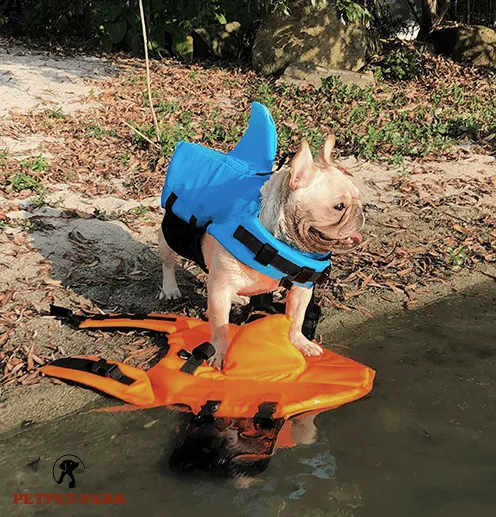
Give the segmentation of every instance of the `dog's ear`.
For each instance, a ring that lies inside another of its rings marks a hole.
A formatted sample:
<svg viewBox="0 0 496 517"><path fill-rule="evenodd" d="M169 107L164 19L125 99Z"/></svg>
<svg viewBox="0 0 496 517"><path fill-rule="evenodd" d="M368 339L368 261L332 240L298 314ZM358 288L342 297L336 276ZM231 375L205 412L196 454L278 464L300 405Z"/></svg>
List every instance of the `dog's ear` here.
<svg viewBox="0 0 496 517"><path fill-rule="evenodd" d="M330 133L326 138L322 149L315 161L320 165L324 167L329 167L332 163L332 153L335 146L336 140L334 135Z"/></svg>
<svg viewBox="0 0 496 517"><path fill-rule="evenodd" d="M315 170L312 154L306 140L303 140L298 151L291 162L289 185L292 190L296 190L307 186L311 183L315 176L316 171Z"/></svg>

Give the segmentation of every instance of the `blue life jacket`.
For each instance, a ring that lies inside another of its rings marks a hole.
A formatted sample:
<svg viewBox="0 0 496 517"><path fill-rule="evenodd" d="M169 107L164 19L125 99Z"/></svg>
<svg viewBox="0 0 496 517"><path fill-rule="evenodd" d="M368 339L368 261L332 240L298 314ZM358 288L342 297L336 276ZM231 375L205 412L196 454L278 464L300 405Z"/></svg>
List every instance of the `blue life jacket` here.
<svg viewBox="0 0 496 517"><path fill-rule="evenodd" d="M183 256L185 241L194 242L197 251L186 257L194 260L206 271L199 245L201 236L207 231L239 261L257 271L280 282L284 287L289 288L294 284L310 288L326 279L330 264L330 254L312 253L300 251L275 238L259 221L261 202L260 189L269 178L273 167L277 148L277 136L274 122L267 108L256 102L251 107L249 126L242 138L233 150L226 154L197 144L181 141L177 145L169 165L161 198L161 205L166 211L162 226L166 240L171 248Z"/></svg>

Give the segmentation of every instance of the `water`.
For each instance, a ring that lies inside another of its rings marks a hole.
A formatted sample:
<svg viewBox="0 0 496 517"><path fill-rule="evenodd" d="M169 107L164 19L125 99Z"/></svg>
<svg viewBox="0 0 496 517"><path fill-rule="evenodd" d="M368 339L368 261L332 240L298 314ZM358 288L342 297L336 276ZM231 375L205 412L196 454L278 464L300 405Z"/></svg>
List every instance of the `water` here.
<svg viewBox="0 0 496 517"><path fill-rule="evenodd" d="M349 355L375 369L377 374L374 390L369 397L316 417L316 443L278 451L266 471L254 479L228 480L210 475L181 476L169 470L168 459L175 445L177 425L182 425L185 416L163 409L129 412L80 414L3 435L0 439L0 515L104 515L163 517L169 516L268 517L319 516L490 517L496 515L496 437L495 412L496 378L496 325L494 314L496 292L491 285L482 287L478 295L456 295L439 303L394 319L372 321L348 332L346 345L350 345ZM86 467L75 471L78 493L122 493L127 504L123 506L12 505L13 493L68 493L56 484L52 476L53 462L64 454L78 455Z"/></svg>

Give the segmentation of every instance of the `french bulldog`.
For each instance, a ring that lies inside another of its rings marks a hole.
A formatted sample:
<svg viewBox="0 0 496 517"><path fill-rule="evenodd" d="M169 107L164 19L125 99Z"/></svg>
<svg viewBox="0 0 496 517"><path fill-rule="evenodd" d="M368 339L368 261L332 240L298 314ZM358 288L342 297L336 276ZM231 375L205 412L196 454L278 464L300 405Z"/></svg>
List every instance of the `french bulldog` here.
<svg viewBox="0 0 496 517"><path fill-rule="evenodd" d="M321 153L314 159L307 141L303 140L290 164L273 173L261 189L262 202L259 216L261 224L278 239L294 248L307 252L345 252L357 246L362 238L359 233L365 221L358 190L347 176L333 164L332 153L335 143L335 137L331 135L326 138ZM279 290L279 282L242 264L236 259L207 232L202 238L201 249L205 263L209 272L207 281L208 303L207 313L212 332L211 340L216 352L209 363L221 370L229 344L228 327L230 310L233 303L247 303L250 296ZM307 307L312 297L312 289L293 285L286 295L286 315L292 319L289 337L294 346L307 356L321 355L323 350L318 344L307 339L301 331ZM162 229L159 230L159 250L163 263L163 284L159 298L174 299L181 297L181 293L177 285L175 273L176 254L166 243Z"/></svg>

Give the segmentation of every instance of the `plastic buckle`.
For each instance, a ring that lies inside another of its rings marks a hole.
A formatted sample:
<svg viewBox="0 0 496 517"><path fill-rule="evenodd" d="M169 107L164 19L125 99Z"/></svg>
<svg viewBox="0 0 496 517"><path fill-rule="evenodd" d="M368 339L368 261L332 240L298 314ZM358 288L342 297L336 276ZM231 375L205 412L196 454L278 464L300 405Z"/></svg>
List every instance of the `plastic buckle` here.
<svg viewBox="0 0 496 517"><path fill-rule="evenodd" d="M184 349L182 349L177 352L177 356L182 359L187 360L191 355L191 353Z"/></svg>
<svg viewBox="0 0 496 517"><path fill-rule="evenodd" d="M254 259L262 265L265 266L269 265L272 261L278 254L277 250L274 247L267 243L265 243L260 249L255 256Z"/></svg>
<svg viewBox="0 0 496 517"><path fill-rule="evenodd" d="M108 363L105 359L100 359L92 365L92 372L103 377L109 377L114 379L119 376L115 376L116 369L120 375L120 371L117 365Z"/></svg>
<svg viewBox="0 0 496 517"><path fill-rule="evenodd" d="M201 425L214 422L215 418L214 415L217 411L221 402L217 400L208 400L202 407L199 413L194 417L194 421L197 425Z"/></svg>
<svg viewBox="0 0 496 517"><path fill-rule="evenodd" d="M253 420L255 425L265 429L273 428L274 422L273 415L276 411L277 403L275 402L264 402L258 406L258 411L255 415Z"/></svg>
<svg viewBox="0 0 496 517"><path fill-rule="evenodd" d="M212 344L208 342L204 342L193 349L191 354L183 349L178 352L178 356L186 360L185 364L180 368L180 371L189 374L193 374L198 367L205 361L211 358L215 353L215 349Z"/></svg>
<svg viewBox="0 0 496 517"><path fill-rule="evenodd" d="M293 276L292 280L296 282L304 284L309 281L310 281L313 276L316 270L303 266L297 274Z"/></svg>
<svg viewBox="0 0 496 517"><path fill-rule="evenodd" d="M327 281L329 277L330 269L331 271L331 266L329 265L324 269L320 275L315 281L316 284L320 285Z"/></svg>

